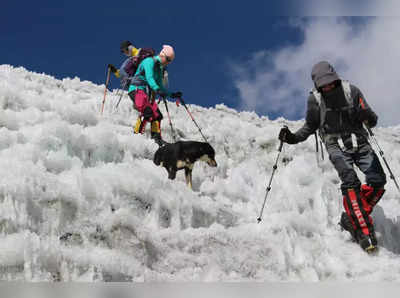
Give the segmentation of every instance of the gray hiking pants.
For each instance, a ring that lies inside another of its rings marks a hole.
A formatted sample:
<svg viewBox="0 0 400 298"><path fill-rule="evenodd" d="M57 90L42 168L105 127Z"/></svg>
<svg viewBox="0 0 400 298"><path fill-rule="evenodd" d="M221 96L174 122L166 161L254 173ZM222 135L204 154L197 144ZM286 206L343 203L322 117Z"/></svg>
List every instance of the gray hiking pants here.
<svg viewBox="0 0 400 298"><path fill-rule="evenodd" d="M386 176L378 158L369 143L365 143L360 145L357 151L346 150L342 151L338 144L327 145L327 149L330 159L338 173L339 176L342 182L341 187L342 193L345 195L348 189L352 188L355 189L360 189L361 183L353 167L355 165L366 175L366 183L375 188L383 187L386 183Z"/></svg>

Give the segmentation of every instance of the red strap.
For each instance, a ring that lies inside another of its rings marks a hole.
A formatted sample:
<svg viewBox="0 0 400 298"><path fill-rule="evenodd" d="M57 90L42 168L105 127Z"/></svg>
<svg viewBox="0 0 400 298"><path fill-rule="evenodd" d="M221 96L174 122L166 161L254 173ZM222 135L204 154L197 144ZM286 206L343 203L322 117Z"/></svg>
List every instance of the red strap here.
<svg viewBox="0 0 400 298"><path fill-rule="evenodd" d="M357 200L357 195L354 190L355 189L349 189L348 192L351 204L351 208L352 208L355 215L362 230L362 231L365 235L369 235L369 232L367 224L364 218Z"/></svg>
<svg viewBox="0 0 400 298"><path fill-rule="evenodd" d="M343 196L343 203L345 210L347 214L350 219L351 222L354 229L355 231L357 228L352 217L351 212L348 205L346 196L347 195Z"/></svg>

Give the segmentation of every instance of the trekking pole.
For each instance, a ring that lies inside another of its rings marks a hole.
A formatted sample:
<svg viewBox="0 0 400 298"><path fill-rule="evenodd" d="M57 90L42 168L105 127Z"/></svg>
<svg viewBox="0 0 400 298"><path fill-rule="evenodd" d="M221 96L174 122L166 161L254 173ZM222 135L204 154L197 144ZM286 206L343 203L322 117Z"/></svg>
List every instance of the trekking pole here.
<svg viewBox="0 0 400 298"><path fill-rule="evenodd" d="M102 101L101 115L103 115L104 108L106 97L107 89L109 82L110 78L110 74L111 70L108 66L108 69L106 81L104 94L103 103Z"/></svg>
<svg viewBox="0 0 400 298"><path fill-rule="evenodd" d="M259 218L258 216L257 220L259 224L262 220L262 217L264 209L268 195L271 189L271 186L274 175L277 169L277 165L279 160L280 155L282 151L283 145L283 141L281 141L280 144L278 151L278 154L274 165L273 168L272 174L270 178L269 183L266 189L266 193L262 207L260 213Z"/></svg>
<svg viewBox="0 0 400 298"><path fill-rule="evenodd" d="M319 151L319 146L317 132L315 132L314 135L315 135L315 139L316 153L316 159L318 167L320 166Z"/></svg>
<svg viewBox="0 0 400 298"><path fill-rule="evenodd" d="M174 142L177 142L175 131L172 124L171 118L170 116L168 107L166 99L164 97L162 98L165 105L169 121L169 122L171 129L172 135Z"/></svg>
<svg viewBox="0 0 400 298"><path fill-rule="evenodd" d="M128 84L129 83L130 85L130 80L128 79L125 83L122 89L122 93L119 98L118 102L115 107L115 111L117 109L121 101L124 94L124 91Z"/></svg>
<svg viewBox="0 0 400 298"><path fill-rule="evenodd" d="M201 128L199 126L195 120L193 116L188 109L183 99L184 98L180 98L180 101L183 105L190 116L192 120L196 126L199 130L200 133L206 142L206 143L210 143L208 141L202 132Z"/></svg>
<svg viewBox="0 0 400 298"><path fill-rule="evenodd" d="M321 155L322 161L324 161L324 150L322 141L320 140Z"/></svg>
<svg viewBox="0 0 400 298"><path fill-rule="evenodd" d="M114 109L115 111L118 107L120 102L121 102L124 92L123 94L123 89L121 93L119 89L116 95L116 97L119 97L118 101Z"/></svg>
<svg viewBox="0 0 400 298"><path fill-rule="evenodd" d="M371 139L372 139L379 151L379 153L390 174L390 178L392 179L396 186L396 187L400 193L400 188L390 167L384 155L384 153L379 144L372 130L368 125L364 123L365 128L366 128Z"/></svg>

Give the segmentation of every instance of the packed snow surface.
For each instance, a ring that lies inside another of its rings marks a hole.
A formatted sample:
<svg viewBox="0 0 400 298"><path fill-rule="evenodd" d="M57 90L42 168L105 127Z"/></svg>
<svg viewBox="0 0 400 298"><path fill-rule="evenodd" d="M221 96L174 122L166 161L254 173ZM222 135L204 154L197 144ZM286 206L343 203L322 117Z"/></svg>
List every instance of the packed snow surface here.
<svg viewBox="0 0 400 298"><path fill-rule="evenodd" d="M337 225L342 209L339 179L328 158L317 166L314 137L293 147L285 144L260 225L257 221L277 153L279 128L286 124L293 130L302 126L302 121L292 122L281 119L273 121L250 112L238 112L222 104L211 108L187 105L216 152L217 169L198 161L193 171L193 191L186 186L183 171L178 172L176 181L168 180L165 169L154 165L151 158L158 147L148 135L134 135L132 126L138 115L125 93L119 108L115 109L120 90L108 92L104 115L100 115L104 87L77 78L58 80L47 75L34 73L2 64L0 68L0 280L56 281L340 281L346 280L369 281L400 281L400 195L389 179L386 194L373 214L381 248L377 256L368 256ZM395 174L400 174L400 127L376 128L377 137ZM202 140L198 130L184 108L169 102L171 118L181 140ZM164 105L159 105L165 117L162 123L163 137L168 141L173 141Z"/></svg>

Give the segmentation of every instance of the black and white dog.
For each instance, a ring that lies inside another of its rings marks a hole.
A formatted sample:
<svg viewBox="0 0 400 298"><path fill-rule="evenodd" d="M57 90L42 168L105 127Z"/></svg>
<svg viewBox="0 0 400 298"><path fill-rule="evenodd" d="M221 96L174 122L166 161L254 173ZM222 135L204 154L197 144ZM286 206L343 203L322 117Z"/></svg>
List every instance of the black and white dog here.
<svg viewBox="0 0 400 298"><path fill-rule="evenodd" d="M200 160L206 162L209 166L214 167L218 166L215 160L215 152L213 148L209 143L192 141L179 141L175 143L169 143L159 148L155 153L153 161L156 165L165 167L168 173L168 178L174 180L178 170L185 169L185 176L187 185L192 189L192 170L196 161Z"/></svg>

